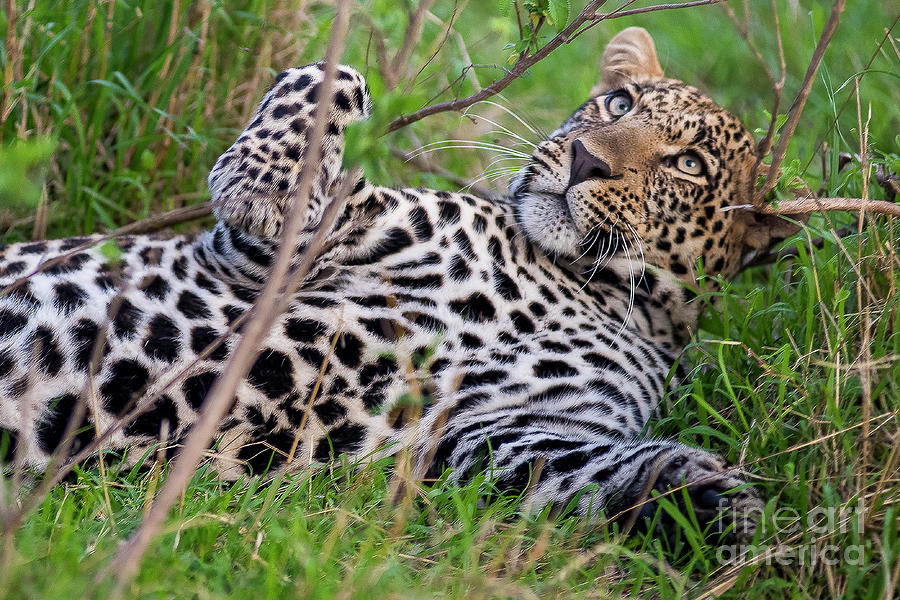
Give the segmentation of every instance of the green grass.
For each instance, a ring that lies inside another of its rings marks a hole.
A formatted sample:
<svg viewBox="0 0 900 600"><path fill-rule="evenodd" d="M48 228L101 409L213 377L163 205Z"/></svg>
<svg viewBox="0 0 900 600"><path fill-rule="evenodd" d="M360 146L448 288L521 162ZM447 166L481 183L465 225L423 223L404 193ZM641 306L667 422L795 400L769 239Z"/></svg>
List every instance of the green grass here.
<svg viewBox="0 0 900 600"><path fill-rule="evenodd" d="M713 588L733 598L891 598L900 580L900 425L900 370L898 224L868 217L857 234L836 241L832 232L854 222L854 214L817 215L795 241L798 257L748 272L706 297L701 329L685 357L693 376L669 396L651 432L716 450L732 461L749 462L752 479L769 503L770 519L757 542L795 552L795 557L725 566L692 525L672 538L638 534L623 539L610 529L572 517L519 516L514 496L479 502L491 491L483 480L460 489L429 483L412 503L391 500L388 463L355 470L346 465L293 479L221 485L207 472L196 475L125 596L136 598L320 598L696 597ZM277 70L322 58L334 8L313 3L303 12L280 0L181 3L174 0L106 2L18 3L16 36L3 45L5 119L0 127L0 243L93 232L206 199L205 177L216 156L231 143ZM641 25L652 31L666 73L703 87L753 128L765 128L771 95L764 75L720 7L705 7L604 22L550 56L504 92L505 104L544 130L551 130L581 102L596 79L603 42L624 26ZM136 529L159 483L155 472L129 472L102 479L97 469L88 469L53 490L16 531L3 531L0 598L106 597L112 582L102 576L120 542ZM860 152L854 77L874 58L858 89L863 123L871 106L869 158L900 170L900 110L897 99L900 58L888 42L875 50L897 15L886 2L849 2L786 158L811 185L833 195L861 196L864 178L858 161L836 172L837 152ZM378 123L422 105L449 85L471 59L481 86L497 77L518 37L516 21L492 3L470 2L455 19L451 35L429 20L397 90L388 91L379 70L372 27L382 32L389 55L401 45L406 18L395 1L371 0L358 6L344 60L366 72L375 96ZM455 189L451 181L417 171L389 154L388 145L407 150L444 138L498 138L487 128L448 112L379 139L357 135L365 150L355 154L375 181ZM797 90L829 7L828 3L779 3L788 71L783 111ZM468 178L485 171L493 157L470 150L428 155L435 164ZM767 3L752 3L752 31L770 65L778 65ZM800 559L796 553L833 547L843 554L835 564ZM432 11L446 22L454 3L441 0ZM806 238L825 237L824 246L809 253ZM502 113L485 104L474 111L494 119ZM881 200L885 193L870 177L868 194ZM453 90L469 94L474 84L466 79ZM524 129L509 118L502 122L521 134Z"/></svg>

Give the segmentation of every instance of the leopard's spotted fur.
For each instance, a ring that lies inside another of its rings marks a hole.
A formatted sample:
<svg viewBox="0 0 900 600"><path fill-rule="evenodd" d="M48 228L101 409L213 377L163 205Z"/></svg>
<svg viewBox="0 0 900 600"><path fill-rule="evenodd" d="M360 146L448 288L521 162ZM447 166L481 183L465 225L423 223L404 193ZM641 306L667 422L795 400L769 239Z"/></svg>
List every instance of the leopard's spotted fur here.
<svg viewBox="0 0 900 600"><path fill-rule="evenodd" d="M688 289L699 257L709 272L730 275L748 248L768 243L772 224L722 207L745 202L754 142L739 121L689 85L663 77L647 32L631 28L615 37L605 52L603 79L588 101L538 148L501 202L445 191L379 188L359 179L325 246L286 312L278 318L221 426L215 451L224 475L310 465L343 453L361 458L407 445L436 472L451 466L457 478L490 466L500 487L524 489L537 463L542 466L528 493L532 504L567 504L580 490L579 511L605 505L609 513L631 506L649 489L694 482L695 509L711 520L721 493L743 482L707 451L641 436L665 390L667 378L697 319ZM216 164L208 178L219 223L202 236L120 238L121 257L114 263L88 238L12 245L0 255L0 401L0 421L27 467L44 468L84 398L87 409L73 452L127 414L138 415L103 444L135 461L161 437L176 443L186 434L236 341L235 335L216 342L252 305L267 276L289 198L295 188L323 72L320 64L283 72L265 96L248 128ZM360 74L341 66L321 163L297 248L303 252L342 173L342 129L368 114L368 91ZM746 489L729 497L735 507L757 506L756 495ZM411 400L411 388L423 397L420 420ZM753 523L740 521L737 529L749 532Z"/></svg>

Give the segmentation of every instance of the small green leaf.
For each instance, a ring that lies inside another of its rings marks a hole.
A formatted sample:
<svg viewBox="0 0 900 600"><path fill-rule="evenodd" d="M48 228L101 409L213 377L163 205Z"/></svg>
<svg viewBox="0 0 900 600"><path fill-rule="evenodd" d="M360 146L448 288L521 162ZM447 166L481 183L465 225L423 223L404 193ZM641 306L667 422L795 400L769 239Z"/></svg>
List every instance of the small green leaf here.
<svg viewBox="0 0 900 600"><path fill-rule="evenodd" d="M99 250L107 260L107 263L111 266L117 266L121 260L122 250L118 245L115 240L108 240L99 246Z"/></svg>
<svg viewBox="0 0 900 600"><path fill-rule="evenodd" d="M141 152L139 161L140 167L143 171L152 171L156 166L156 160L154 154L150 151L145 149Z"/></svg>
<svg viewBox="0 0 900 600"><path fill-rule="evenodd" d="M34 139L18 140L8 146L0 147L0 207L18 210L28 210L36 206L39 200L48 162L56 146L56 142L49 138L36 138Z"/></svg>
<svg viewBox="0 0 900 600"><path fill-rule="evenodd" d="M548 0L548 4L547 15L548 15L550 24L555 26L558 32L564 29L568 21L570 10L570 0Z"/></svg>

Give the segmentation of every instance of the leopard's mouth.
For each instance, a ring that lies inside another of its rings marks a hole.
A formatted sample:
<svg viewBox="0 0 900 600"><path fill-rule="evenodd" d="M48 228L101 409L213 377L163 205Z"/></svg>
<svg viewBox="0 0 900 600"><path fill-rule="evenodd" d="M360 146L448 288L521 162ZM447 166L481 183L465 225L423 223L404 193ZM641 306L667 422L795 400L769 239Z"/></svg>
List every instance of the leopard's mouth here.
<svg viewBox="0 0 900 600"><path fill-rule="evenodd" d="M548 253L567 257L574 262L588 261L615 253L621 237L609 219L591 226L578 222L574 215L567 196L569 189L562 193L521 189L512 196L516 203L516 211L517 219L529 239Z"/></svg>
<svg viewBox="0 0 900 600"><path fill-rule="evenodd" d="M577 255L580 242L583 236L579 231L570 211L565 195L548 192L539 192L528 190L523 190L513 196L516 201L516 211L518 220L529 239L547 252L569 256Z"/></svg>

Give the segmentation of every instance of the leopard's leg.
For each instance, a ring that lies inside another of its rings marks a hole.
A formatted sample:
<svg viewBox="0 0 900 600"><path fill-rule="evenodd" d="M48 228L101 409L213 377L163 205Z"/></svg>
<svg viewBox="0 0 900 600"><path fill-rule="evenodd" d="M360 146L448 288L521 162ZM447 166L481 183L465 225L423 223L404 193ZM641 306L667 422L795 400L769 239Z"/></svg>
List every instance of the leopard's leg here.
<svg viewBox="0 0 900 600"><path fill-rule="evenodd" d="M303 162L307 154L324 76L324 64L316 64L290 69L280 74L262 100L249 124L232 146L220 156L210 173L208 182L215 215L221 222L232 226L245 233L265 238L277 238L283 225L287 209L299 186ZM312 189L304 214L304 228L314 227L318 223L329 200L333 196L342 177L343 135L345 127L354 122L366 119L371 111L367 86L362 76L352 68L341 65L332 84L333 102L328 109L326 130L322 140L322 153L314 174Z"/></svg>
<svg viewBox="0 0 900 600"><path fill-rule="evenodd" d="M208 178L214 213L220 222L199 242L202 249L197 259L218 278L237 282L252 289L262 287L279 242L285 219L299 188L324 80L324 64L318 63L282 72L264 97L249 124L236 141L217 161ZM371 207L372 188L358 172L342 171L345 127L368 117L370 110L369 94L364 78L352 68L340 65L332 84L333 100L327 111L327 121L321 147L321 157L315 167L310 193L301 210L301 230L293 242L298 262L319 228L325 209L342 188L350 191L350 196L328 232L327 249L320 251L306 280L315 280L359 233L379 207Z"/></svg>
<svg viewBox="0 0 900 600"><path fill-rule="evenodd" d="M689 447L679 442L628 437L615 432L563 431L549 423L522 424L521 419L500 416L496 419L456 424L445 429L432 462L434 467L446 466L454 470L452 477L458 481L487 468L499 490L524 491L529 506L540 508L552 502L556 507L564 508L574 501L578 514L595 516L602 510L606 517L627 522L641 514L651 513L653 491L664 494L677 504L682 504L682 487L687 490L692 508L702 525L711 525L710 532L726 531L740 539L752 538L763 505L753 488L745 487L737 469L728 467L722 459L707 451Z"/></svg>

